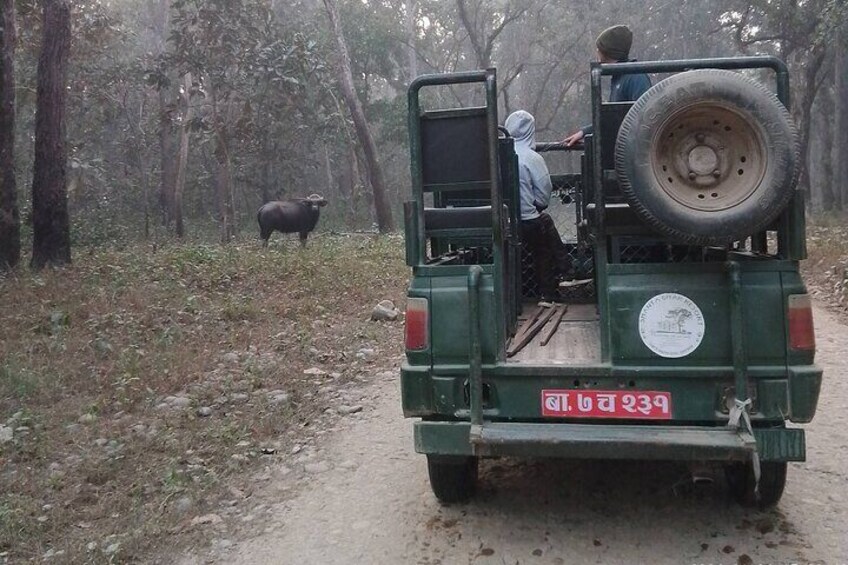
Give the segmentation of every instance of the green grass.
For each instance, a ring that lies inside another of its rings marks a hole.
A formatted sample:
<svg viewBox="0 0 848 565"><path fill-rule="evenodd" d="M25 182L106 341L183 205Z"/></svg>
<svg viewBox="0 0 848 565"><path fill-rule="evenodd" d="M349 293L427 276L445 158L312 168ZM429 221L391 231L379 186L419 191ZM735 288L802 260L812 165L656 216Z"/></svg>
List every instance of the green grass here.
<svg viewBox="0 0 848 565"><path fill-rule="evenodd" d="M24 399L40 388L39 379L20 366L20 364L11 359L6 359L0 366L0 394L14 398L19 401Z"/></svg>

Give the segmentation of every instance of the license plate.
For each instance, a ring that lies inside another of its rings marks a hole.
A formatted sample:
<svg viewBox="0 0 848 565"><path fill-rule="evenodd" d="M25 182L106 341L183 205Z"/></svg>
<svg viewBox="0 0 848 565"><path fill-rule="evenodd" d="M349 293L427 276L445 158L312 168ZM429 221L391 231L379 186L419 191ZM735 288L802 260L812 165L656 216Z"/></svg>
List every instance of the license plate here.
<svg viewBox="0 0 848 565"><path fill-rule="evenodd" d="M640 391L602 391L590 390L586 391L568 390L542 390L542 416L561 418L601 418L624 419L668 420L672 417L671 393L666 392Z"/></svg>

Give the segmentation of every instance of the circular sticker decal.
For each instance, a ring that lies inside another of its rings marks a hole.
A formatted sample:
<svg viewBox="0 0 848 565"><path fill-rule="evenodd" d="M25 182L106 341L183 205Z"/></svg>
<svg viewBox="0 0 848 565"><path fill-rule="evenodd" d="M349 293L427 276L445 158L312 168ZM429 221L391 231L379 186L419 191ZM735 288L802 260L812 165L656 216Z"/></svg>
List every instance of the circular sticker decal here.
<svg viewBox="0 0 848 565"><path fill-rule="evenodd" d="M665 293L653 297L642 308L639 319L639 330L642 341L652 351L663 358L680 358L689 355L699 347L703 339L705 331L705 323L701 310L692 300L680 294L672 293Z"/></svg>

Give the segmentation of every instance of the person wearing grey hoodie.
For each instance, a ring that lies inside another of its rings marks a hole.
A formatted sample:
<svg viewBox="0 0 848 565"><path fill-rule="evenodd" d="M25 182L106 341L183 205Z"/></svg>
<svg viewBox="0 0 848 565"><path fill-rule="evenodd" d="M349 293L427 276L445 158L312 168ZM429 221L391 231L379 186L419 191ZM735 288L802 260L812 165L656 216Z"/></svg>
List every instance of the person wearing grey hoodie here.
<svg viewBox="0 0 848 565"><path fill-rule="evenodd" d="M557 299L556 266L564 270L568 261L567 251L552 219L545 211L549 204L553 187L547 166L542 156L535 151L535 119L530 113L520 110L511 114L506 120L505 127L513 138L518 162L520 193L521 236L528 246L533 256L537 279L542 300L552 301Z"/></svg>

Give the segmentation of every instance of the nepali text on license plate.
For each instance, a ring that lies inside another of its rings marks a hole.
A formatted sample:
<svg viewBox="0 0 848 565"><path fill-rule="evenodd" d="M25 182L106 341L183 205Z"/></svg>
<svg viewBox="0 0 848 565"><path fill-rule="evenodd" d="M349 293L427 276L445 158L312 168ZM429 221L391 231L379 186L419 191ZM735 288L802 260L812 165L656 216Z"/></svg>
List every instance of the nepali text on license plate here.
<svg viewBox="0 0 848 565"><path fill-rule="evenodd" d="M672 418L671 394L666 392L631 391L556 390L542 390L542 412L544 417L594 418L644 419L667 420Z"/></svg>

